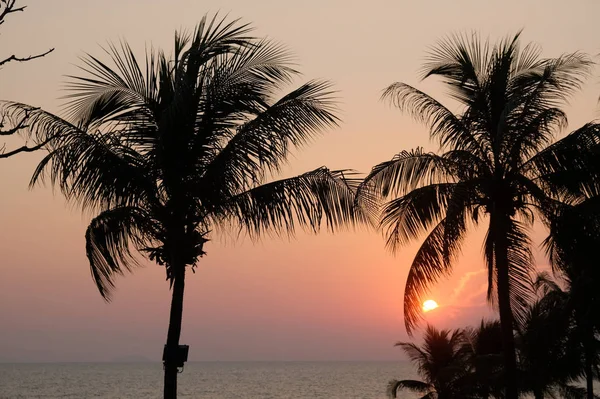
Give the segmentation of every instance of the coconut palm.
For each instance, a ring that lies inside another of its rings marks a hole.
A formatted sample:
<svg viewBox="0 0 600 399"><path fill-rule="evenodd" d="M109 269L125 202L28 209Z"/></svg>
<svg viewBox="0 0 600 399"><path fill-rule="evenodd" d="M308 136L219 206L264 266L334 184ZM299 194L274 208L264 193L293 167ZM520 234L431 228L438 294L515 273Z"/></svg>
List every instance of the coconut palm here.
<svg viewBox="0 0 600 399"><path fill-rule="evenodd" d="M134 249L163 266L172 291L169 325L164 355L164 398L176 398L178 369L188 356L179 346L186 271L194 268L212 232L232 227L243 229L255 237L267 231L279 234L293 234L298 227L317 232L323 222L331 229L357 221L358 213L353 212L354 180L346 179L343 171L331 171L324 167L290 178L270 180L285 163L292 149L303 146L326 128L336 125L335 106L329 82L311 81L278 98L277 94L298 74L291 66L289 53L279 44L249 37L249 25L204 17L192 35L175 33L173 55L148 49L145 65L141 65L128 44L107 48L110 64L88 54L83 60L83 75L71 78L65 119L23 104L5 103L3 107L17 120L26 112L30 131L58 135L49 154L42 160L32 179L32 184L47 178L62 190L67 199L97 213L86 230L86 251L93 278L102 296L109 301L116 278L138 265Z"/></svg>
<svg viewBox="0 0 600 399"><path fill-rule="evenodd" d="M469 382L475 392L477 392L477 397L486 399L490 397L501 397L502 387L502 333L500 323L498 320L490 321L482 320L479 326L475 328L468 327L464 329L464 350L468 357L468 362L472 370L469 376Z"/></svg>
<svg viewBox="0 0 600 399"><path fill-rule="evenodd" d="M388 385L388 395L395 399L399 390L406 389L422 394L422 399L453 399L470 397L466 392L467 387L464 378L469 372L467 353L463 349L463 332L459 330L438 330L428 324L425 331L423 344L419 346L413 343L399 342L395 346L400 346L416 366L419 373L424 381L412 380L391 380Z"/></svg>
<svg viewBox="0 0 600 399"><path fill-rule="evenodd" d="M600 197L593 196L575 205L563 207L560 212L556 213L551 225L550 234L545 242L555 274L562 284L553 281L548 274L540 275L537 282L544 295L544 299L551 302L556 312L562 310L572 321L571 336L579 346L585 363L584 369L588 399L594 398L593 381L598 374L600 363L600 343L596 337L600 332L600 318L597 313L600 305L600 294L596 283L600 280L600 272L597 266L597 249L600 244Z"/></svg>
<svg viewBox="0 0 600 399"><path fill-rule="evenodd" d="M532 296L530 273L534 267L528 231L539 208L550 207L570 190L577 191L578 187L565 177L566 171L581 174L586 165L578 155L598 142L597 125L587 125L560 141L554 142L556 135L566 124L566 117L560 106L580 87L590 68L588 57L577 52L554 59L541 59L538 47L529 45L521 49L518 34L493 45L476 37L456 36L443 41L433 48L423 69L423 77L440 77L457 105L457 114L429 95L406 83L393 83L384 92L383 97L428 126L431 138L438 141L442 154L429 153L419 149L403 151L392 159L374 167L359 189L357 201L370 206L378 206L381 199L388 200L381 210L380 224L385 232L388 247L395 250L401 245L427 234L409 270L404 293L404 318L409 335L422 316L420 303L429 286L452 272L453 262L470 227L487 221L487 234L484 245L484 257L488 272L488 298L499 310L503 340L507 399L517 399L516 366L513 330L515 323L523 321L525 305Z"/></svg>
<svg viewBox="0 0 600 399"><path fill-rule="evenodd" d="M520 386L522 391L532 393L536 399L542 399L546 396L554 397L557 392L564 398L586 398L586 390L572 385L578 381L582 374L581 352L572 337L570 329L570 315L562 311L559 303L553 298L544 297L530 305L527 309L525 323L518 329L516 343L517 341Z"/></svg>

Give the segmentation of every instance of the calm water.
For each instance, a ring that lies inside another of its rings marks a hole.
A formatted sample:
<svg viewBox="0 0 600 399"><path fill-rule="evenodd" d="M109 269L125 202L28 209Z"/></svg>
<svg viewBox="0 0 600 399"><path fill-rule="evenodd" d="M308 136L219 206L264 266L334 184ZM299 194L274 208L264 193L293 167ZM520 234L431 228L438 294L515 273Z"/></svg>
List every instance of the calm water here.
<svg viewBox="0 0 600 399"><path fill-rule="evenodd" d="M179 398L231 399L235 398L246 399L276 398L385 399L385 389L388 381L393 378L412 378L416 376L410 364L401 362L218 362L193 363L188 364L179 379ZM52 399L65 398L82 399L93 398L120 399L161 398L162 378L162 366L157 363L114 363L68 363L64 364L0 364L0 399ZM407 393L403 398L416 398Z"/></svg>

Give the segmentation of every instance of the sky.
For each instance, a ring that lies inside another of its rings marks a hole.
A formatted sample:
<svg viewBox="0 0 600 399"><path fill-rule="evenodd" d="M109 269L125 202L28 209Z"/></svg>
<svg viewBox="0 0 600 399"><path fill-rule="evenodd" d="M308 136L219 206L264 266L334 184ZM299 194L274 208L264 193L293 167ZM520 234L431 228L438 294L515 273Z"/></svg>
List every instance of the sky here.
<svg viewBox="0 0 600 399"><path fill-rule="evenodd" d="M596 31L600 2L593 0L566 1L540 0L369 1L339 0L272 1L112 0L20 0L29 7L24 13L13 14L0 29L0 59L17 52L23 56L55 47L53 54L26 64L9 64L0 70L0 99L21 101L59 114L64 76L77 72L78 57L87 52L101 56L100 45L125 38L141 56L147 43L170 50L175 29L192 29L205 13L221 12L254 24L257 34L279 41L291 49L304 76L294 84L313 78L331 79L339 93L341 126L326 133L307 149L296 152L284 174L295 174L324 165L336 170L350 168L363 172L401 151L420 146L436 151L424 127L378 100L383 88L397 80L412 84L443 100L447 97L437 81L420 82L418 72L429 47L448 34L476 31L495 40L524 28L523 41L541 44L544 57L579 50L595 55L600 52L600 41ZM367 229L315 235L299 234L293 239L265 238L256 243L221 235L206 245L208 255L200 260L196 273L187 275L182 342L190 345L190 360L395 360L403 357L395 342L408 339L403 325L402 298L407 271L418 246L418 240L393 255L386 250L380 233ZM49 187L28 188L28 179L43 153L34 153L0 161L0 361L113 361L137 356L159 361L166 336L170 295L163 268L150 263L118 280L112 303L104 303L93 284L84 251L84 231L92 215L82 213ZM451 278L434 285L428 298L436 300L441 307L425 315L427 321L441 328L456 328L494 315L485 300L486 276L481 250L483 230L471 234ZM598 115L598 71L567 109L571 131ZM532 233L536 246L544 238L544 231L537 227ZM537 251L538 267L548 267L541 252Z"/></svg>

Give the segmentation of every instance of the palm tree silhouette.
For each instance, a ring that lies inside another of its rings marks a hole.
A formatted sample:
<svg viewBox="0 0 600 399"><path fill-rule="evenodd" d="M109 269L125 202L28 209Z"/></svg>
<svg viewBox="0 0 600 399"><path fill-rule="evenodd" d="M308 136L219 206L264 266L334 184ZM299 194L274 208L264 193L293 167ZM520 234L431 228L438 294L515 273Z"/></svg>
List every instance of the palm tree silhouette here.
<svg viewBox="0 0 600 399"><path fill-rule="evenodd" d="M557 132L566 125L566 117L560 107L581 85L591 66L588 57L578 53L568 54L555 59L541 59L538 47L529 45L521 49L518 34L494 45L474 37L455 36L441 42L432 49L423 70L423 77L438 76L449 90L451 97L460 107L460 113L455 113L432 97L406 83L394 83L385 90L382 97L429 126L431 137L439 142L443 154L427 153L420 149L402 152L389 161L376 165L365 179L357 195L357 201L372 207L377 206L379 198L393 198L383 206L380 224L385 230L388 246L394 251L402 244L427 234L411 265L406 284L404 298L405 324L409 335L422 316L420 302L427 288L441 277L451 273L454 260L470 227L482 223L485 216L489 221L484 246L484 256L488 271L488 300L498 306L502 330L507 399L518 399L513 328L516 322L523 322L525 305L532 296L530 273L534 267L528 231L539 208L550 207L558 198L558 193L571 188L561 172L585 167L577 156L597 142L597 133L593 125L584 127L565 140L552 143Z"/></svg>
<svg viewBox="0 0 600 399"><path fill-rule="evenodd" d="M41 161L32 179L32 184L47 178L62 190L66 198L98 213L86 230L86 250L93 278L102 296L109 301L115 278L138 265L132 247L164 267L172 289L168 335L164 355L164 398L176 398L178 369L188 356L179 343L181 328L186 268L194 268L212 231L237 226L255 237L267 231L279 234L292 234L298 227L317 232L323 221L332 229L358 221L360 217L353 204L357 181L345 177L344 171L331 171L323 167L298 176L275 181L268 180L285 164L292 149L306 144L325 129L337 124L336 109L329 82L311 81L277 99L276 94L298 74L291 66L290 54L279 44L249 37L250 26L215 18L203 18L193 34L176 33L172 57L160 51L148 50L145 65L140 65L129 45L111 46L106 50L114 67L91 55L83 58L85 76L71 77L67 120L25 105L11 103L3 105L15 118L27 111L29 129L58 135L49 154Z"/></svg>
<svg viewBox="0 0 600 399"><path fill-rule="evenodd" d="M471 368L471 372L467 378L469 378L469 383L477 394L477 397L486 399L490 397L501 397L502 387L502 366L503 362L502 353L502 332L500 322L496 320L492 321L482 320L479 326L475 328L465 328L463 332L464 340L464 350L468 357L468 362Z"/></svg>
<svg viewBox="0 0 600 399"><path fill-rule="evenodd" d="M587 399L594 399L593 380L598 374L600 363L600 342L597 337L600 332L600 317L598 311L600 300L597 284L600 279L600 272L595 261L597 249L600 244L600 197L595 195L572 206L564 206L555 214L551 224L550 234L545 243L556 276L562 284L553 281L547 273L541 274L536 283L544 295L544 300L550 303L555 312L561 312L572 321L572 326L570 334L580 348L584 362L584 370L586 381Z"/></svg>
<svg viewBox="0 0 600 399"><path fill-rule="evenodd" d="M527 308L524 325L519 326L516 340L517 344L519 364L519 380L522 391L533 393L535 399L542 399L546 396L555 397L555 393L559 393L563 398L586 398L586 389L572 385L577 382L581 376L582 367L581 358L582 353L577 346L570 332L570 316L558 308L554 298L544 297L533 303Z"/></svg>
<svg viewBox="0 0 600 399"><path fill-rule="evenodd" d="M466 398L464 379L469 371L467 354L463 349L463 332L459 330L438 330L432 326L428 325L425 331L423 345L419 346L413 343L399 342L395 346L400 346L416 366L419 374L423 377L424 381L412 380L391 380L388 385L388 396L396 399L399 389L407 389L422 394L422 399L443 399Z"/></svg>

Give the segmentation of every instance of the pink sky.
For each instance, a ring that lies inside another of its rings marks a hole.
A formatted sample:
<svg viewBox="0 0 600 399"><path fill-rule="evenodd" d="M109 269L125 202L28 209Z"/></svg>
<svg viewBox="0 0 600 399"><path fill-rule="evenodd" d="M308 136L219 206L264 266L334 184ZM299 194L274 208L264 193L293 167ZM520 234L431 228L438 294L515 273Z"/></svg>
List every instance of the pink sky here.
<svg viewBox="0 0 600 399"><path fill-rule="evenodd" d="M14 15L1 28L0 59L16 51L24 55L56 46L56 51L44 59L21 65L11 64L0 70L0 98L26 102L58 113L63 76L75 72L74 64L84 51L100 54L98 45L124 37L141 53L147 41L170 51L174 30L181 27L192 28L204 13L220 10L255 24L258 34L269 36L287 45L296 54L305 78L330 78L340 92L343 125L315 142L311 148L296 154L286 175L325 165L334 168L354 168L362 172L402 150L420 146L435 150L423 128L377 100L383 88L396 80L415 84L441 99L445 98L435 82L418 83L417 73L428 46L447 33L476 30L495 39L524 27L524 40L541 43L547 57L577 49L596 54L600 48L596 26L600 3L596 1L432 1L428 2L388 1L201 1L181 0L31 1L27 12ZM386 252L380 234L363 230L338 234L298 235L297 240L265 239L257 244L218 237L208 245L208 256L201 260L196 274L190 274L186 288L182 342L191 345L190 360L368 360L401 358L400 351L391 345L407 338L402 319L402 298L407 269L418 245L407 246L394 256ZM105 304L93 285L84 252L84 230L90 217L65 204L62 197L43 187L28 191L27 182L42 153L0 161L0 361L102 361L135 354L158 360L166 335L170 293L162 269L152 264L119 281L112 304ZM459 326L490 314L485 301L485 274L481 254L482 232L476 232L468 241L453 277L433 287L431 296L441 307L426 317L438 327ZM572 130L596 116L596 99L600 93L597 74L568 110ZM534 233L537 243L544 236L541 230Z"/></svg>

